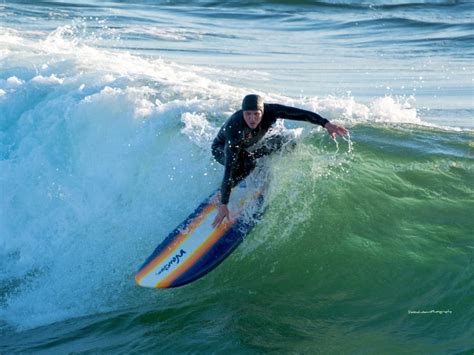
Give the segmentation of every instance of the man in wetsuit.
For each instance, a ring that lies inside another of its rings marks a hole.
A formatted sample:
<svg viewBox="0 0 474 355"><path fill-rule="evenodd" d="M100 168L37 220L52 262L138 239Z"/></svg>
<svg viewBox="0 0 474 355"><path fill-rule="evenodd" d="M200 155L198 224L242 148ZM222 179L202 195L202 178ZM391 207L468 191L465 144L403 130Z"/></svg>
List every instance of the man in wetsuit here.
<svg viewBox="0 0 474 355"><path fill-rule="evenodd" d="M225 167L224 175L220 191L220 203L217 215L213 223L213 227L217 227L225 218L229 219L229 210L227 206L232 188L239 182L249 175L256 165L256 159L278 150L285 144L281 136L275 136L265 139L265 144L254 150L248 150L264 137L278 118L285 118L300 121L305 121L323 126L334 140L337 135L344 136L349 133L345 128L331 123L326 119L313 112L277 104L266 104L261 96L252 94L244 97L242 104L242 109L236 112L224 123L212 145L212 153L215 159Z"/></svg>

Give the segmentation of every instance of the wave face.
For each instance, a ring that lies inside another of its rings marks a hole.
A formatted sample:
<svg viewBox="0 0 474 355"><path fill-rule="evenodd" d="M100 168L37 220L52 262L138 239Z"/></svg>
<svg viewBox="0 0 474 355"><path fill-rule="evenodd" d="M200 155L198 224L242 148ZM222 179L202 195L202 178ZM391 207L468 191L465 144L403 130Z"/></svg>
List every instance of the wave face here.
<svg viewBox="0 0 474 355"><path fill-rule="evenodd" d="M349 1L183 2L111 2L106 6L93 2L66 3L17 1L0 5L0 265L0 352L176 352L353 352L355 348L371 352L455 353L472 350L473 242L474 182L472 82L472 30L467 21L468 1L387 1L374 3ZM156 292L134 286L133 275L159 242L219 185L223 168L211 159L210 145L218 129L249 91L262 93L266 100L310 109L349 127L352 140L333 143L321 128L298 122L280 122L279 130L301 132L295 151L269 159L272 177L266 215L233 255L208 276L184 288Z"/></svg>

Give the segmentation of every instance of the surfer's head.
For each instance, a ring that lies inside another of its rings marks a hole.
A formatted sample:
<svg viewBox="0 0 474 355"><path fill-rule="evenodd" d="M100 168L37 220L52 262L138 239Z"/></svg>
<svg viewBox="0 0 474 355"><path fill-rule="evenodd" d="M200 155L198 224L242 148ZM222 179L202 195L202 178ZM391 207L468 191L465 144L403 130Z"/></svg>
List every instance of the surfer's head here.
<svg viewBox="0 0 474 355"><path fill-rule="evenodd" d="M246 123L250 128L255 129L261 122L264 111L264 102L262 96L251 94L244 97L242 104L243 116Z"/></svg>

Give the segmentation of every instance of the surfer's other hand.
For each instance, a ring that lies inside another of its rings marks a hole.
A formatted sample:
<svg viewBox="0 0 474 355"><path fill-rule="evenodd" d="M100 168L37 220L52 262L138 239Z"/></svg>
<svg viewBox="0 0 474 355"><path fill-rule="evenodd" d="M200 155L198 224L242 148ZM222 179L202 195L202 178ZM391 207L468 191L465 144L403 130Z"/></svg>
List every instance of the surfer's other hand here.
<svg viewBox="0 0 474 355"><path fill-rule="evenodd" d="M335 140L336 139L336 135L338 135L342 137L350 135L349 134L349 132L345 127L327 122L325 126L324 127L328 132L331 137Z"/></svg>
<svg viewBox="0 0 474 355"><path fill-rule="evenodd" d="M226 204L220 204L218 208L218 212L212 224L213 228L215 228L221 224L225 217L226 218L229 220L229 214L230 216L229 210Z"/></svg>

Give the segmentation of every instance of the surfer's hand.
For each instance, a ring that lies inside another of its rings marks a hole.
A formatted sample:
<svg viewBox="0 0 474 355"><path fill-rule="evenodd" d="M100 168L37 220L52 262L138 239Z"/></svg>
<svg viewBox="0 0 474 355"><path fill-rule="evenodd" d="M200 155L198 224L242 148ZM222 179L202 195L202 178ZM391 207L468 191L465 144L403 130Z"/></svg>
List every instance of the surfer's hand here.
<svg viewBox="0 0 474 355"><path fill-rule="evenodd" d="M334 140L336 139L336 135L338 135L342 137L347 136L349 135L349 131L345 128L342 126L341 126L327 122L324 127L332 138Z"/></svg>
<svg viewBox="0 0 474 355"><path fill-rule="evenodd" d="M213 228L215 228L221 224L224 218L227 218L229 221L229 214L230 216L229 210L226 204L220 204L218 208L218 212L217 215L212 224Z"/></svg>

